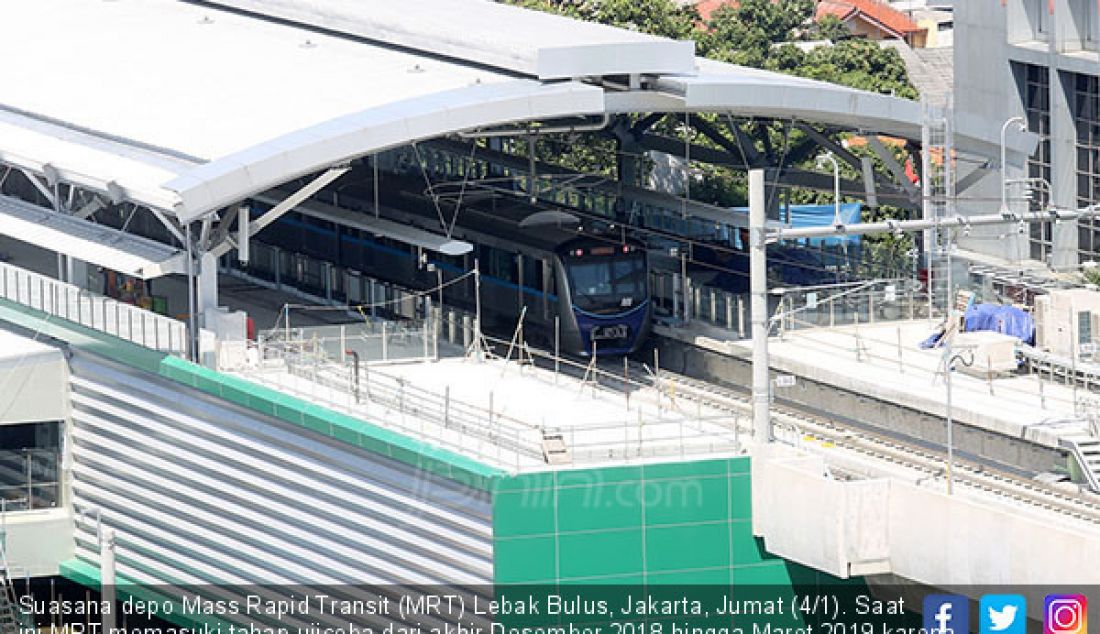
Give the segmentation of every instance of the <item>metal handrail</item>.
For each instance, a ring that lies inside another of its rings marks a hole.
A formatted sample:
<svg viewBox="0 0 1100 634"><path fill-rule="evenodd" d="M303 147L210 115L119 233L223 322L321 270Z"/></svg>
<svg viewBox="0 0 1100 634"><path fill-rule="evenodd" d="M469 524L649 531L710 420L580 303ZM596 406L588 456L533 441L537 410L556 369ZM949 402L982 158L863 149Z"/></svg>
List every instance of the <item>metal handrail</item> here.
<svg viewBox="0 0 1100 634"><path fill-rule="evenodd" d="M544 434L557 433L568 437L574 462L630 458L645 455L683 455L739 447L736 415L702 416L691 417L680 412L676 418L647 412L639 425L632 421L638 410L632 410L628 417L571 428L534 423L450 396L408 384L403 378L372 369L367 384L355 386L352 367L293 351L272 349L285 364L286 371L293 376L344 395L344 402L297 386L290 386L265 378L262 369L253 378L314 400L321 400L354 416L363 413L351 403L357 395L366 397L362 401L415 417L411 422L399 417L386 417L384 425L463 452L473 451L477 457L509 463L502 453L515 453L514 464L520 470L522 458L542 461ZM647 384L597 369L600 376L628 386L653 387ZM596 435L612 436L608 431L621 440L590 440ZM591 368L569 360L563 360L577 368ZM449 431L459 432L458 441L447 435ZM715 425L727 432L716 431Z"/></svg>

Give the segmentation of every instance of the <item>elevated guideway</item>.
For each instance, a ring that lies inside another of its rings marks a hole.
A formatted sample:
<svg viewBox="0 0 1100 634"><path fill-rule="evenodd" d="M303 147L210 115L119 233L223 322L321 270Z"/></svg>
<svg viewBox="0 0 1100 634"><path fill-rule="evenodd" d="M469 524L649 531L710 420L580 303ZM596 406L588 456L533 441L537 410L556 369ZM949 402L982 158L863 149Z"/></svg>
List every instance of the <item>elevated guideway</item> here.
<svg viewBox="0 0 1100 634"><path fill-rule="evenodd" d="M1076 585L1086 589L1100 581L1094 557L1100 542L1100 527L1095 505L1086 520L1033 505L1001 500L971 483L956 484L953 496L946 493L943 480L897 463L886 468L872 460L843 454L827 442L805 442L799 450L775 445L754 455L754 504L760 511L754 518L754 532L762 537L769 551L840 577L863 575L873 583L892 584L899 580L966 594L976 601L984 594L1009 585L1026 595L1029 618L1041 622L1044 592L1050 587Z"/></svg>

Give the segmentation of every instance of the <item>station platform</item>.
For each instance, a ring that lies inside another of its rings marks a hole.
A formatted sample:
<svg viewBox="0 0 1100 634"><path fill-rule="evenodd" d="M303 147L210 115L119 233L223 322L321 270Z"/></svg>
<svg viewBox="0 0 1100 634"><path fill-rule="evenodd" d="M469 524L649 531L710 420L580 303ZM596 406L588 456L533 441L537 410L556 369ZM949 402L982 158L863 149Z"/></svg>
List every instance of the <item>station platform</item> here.
<svg viewBox="0 0 1100 634"><path fill-rule="evenodd" d="M864 421L883 430L939 444L943 442L947 390L943 365L943 348L923 350L918 345L934 331L936 323L920 319L793 330L769 338L770 366L774 374L794 375L794 387L773 387L775 398L810 403L830 413ZM958 427L956 440L964 447L966 433L978 431L964 451L986 456L1024 471L1041 471L1049 458L1024 457L1020 453L1020 443L1055 452L1065 451L1065 440L1089 435L1088 411L1096 408L1096 400L1090 390L1034 374L1002 374L989 378L961 371L958 362L952 376L952 418ZM655 334L679 344L686 344L711 354L747 363L751 356L751 341L738 339L727 330L698 322L676 327L658 326ZM848 400L829 403L808 395L809 385L825 386ZM685 360L689 374L722 375L713 363ZM919 417L905 417L904 412L916 413ZM1016 445L1012 452L1004 449L1010 444ZM713 376L726 381L734 377Z"/></svg>

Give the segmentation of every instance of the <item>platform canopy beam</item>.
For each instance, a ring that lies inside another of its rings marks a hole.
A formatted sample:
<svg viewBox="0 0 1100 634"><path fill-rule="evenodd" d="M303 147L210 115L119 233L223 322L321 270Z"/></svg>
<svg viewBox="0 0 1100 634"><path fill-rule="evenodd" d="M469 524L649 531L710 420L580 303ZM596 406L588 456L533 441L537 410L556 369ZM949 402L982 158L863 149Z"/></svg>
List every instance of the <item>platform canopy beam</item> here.
<svg viewBox="0 0 1100 634"><path fill-rule="evenodd" d="M56 205L57 199L53 190L47 183L43 183L39 176L27 169L21 169L20 171L34 188L52 205Z"/></svg>
<svg viewBox="0 0 1100 634"><path fill-rule="evenodd" d="M921 194L917 187L909 180L904 168L897 160L893 154L882 142L877 135L872 134L867 136L868 145L874 153L883 163L893 176L895 181L909 196L912 201L916 202L919 198Z"/></svg>
<svg viewBox="0 0 1100 634"><path fill-rule="evenodd" d="M335 180L349 171L351 166L332 167L316 177L307 184L285 198L257 219L251 221L245 234L251 236L255 235ZM228 253L236 244L228 235L208 251L216 258Z"/></svg>

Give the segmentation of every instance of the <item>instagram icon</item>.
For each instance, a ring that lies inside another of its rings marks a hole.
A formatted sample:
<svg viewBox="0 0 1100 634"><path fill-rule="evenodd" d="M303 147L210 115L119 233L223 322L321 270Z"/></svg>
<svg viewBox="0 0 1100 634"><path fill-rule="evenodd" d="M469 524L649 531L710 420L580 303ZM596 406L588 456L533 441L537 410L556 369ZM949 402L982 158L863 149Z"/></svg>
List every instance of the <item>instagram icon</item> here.
<svg viewBox="0 0 1100 634"><path fill-rule="evenodd" d="M1074 594L1058 594L1054 595L1046 595L1044 603L1044 634L1087 634L1087 600L1084 595Z"/></svg>

